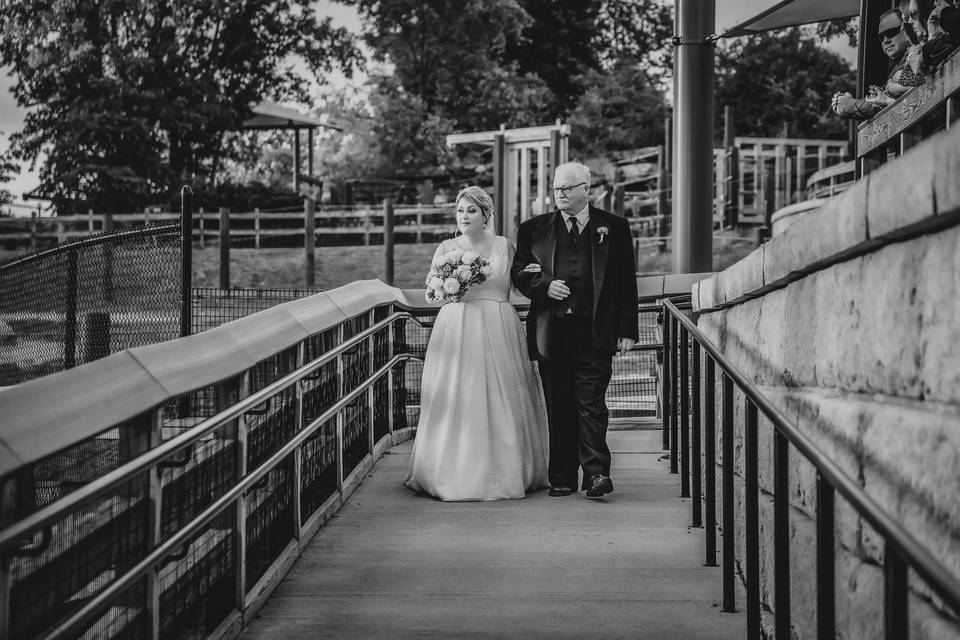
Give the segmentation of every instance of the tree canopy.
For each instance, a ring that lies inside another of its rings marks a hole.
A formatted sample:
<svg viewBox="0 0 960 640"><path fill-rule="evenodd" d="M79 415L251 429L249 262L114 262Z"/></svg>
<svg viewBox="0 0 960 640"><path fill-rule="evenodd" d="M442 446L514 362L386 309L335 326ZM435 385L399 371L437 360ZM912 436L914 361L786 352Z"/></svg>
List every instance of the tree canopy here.
<svg viewBox="0 0 960 640"><path fill-rule="evenodd" d="M12 66L16 80L12 91L19 105L29 110L22 130L11 136L11 153L19 160L34 162L46 157L40 172L40 191L52 197L62 212L80 200L103 211L138 207L154 199L166 199L179 182L202 179L214 172L221 158L224 134L238 127L248 115L250 106L264 99L306 99L307 79L296 72L292 57L300 58L315 76L338 66L348 71L360 60L349 34L316 15L311 0L80 0L68 3L27 0L9 4L0 17L0 64Z"/></svg>
<svg viewBox="0 0 960 640"><path fill-rule="evenodd" d="M834 115L830 108L830 98L835 91L853 90L856 74L842 57L822 47L818 38L799 28L736 39L730 46L718 49L715 96L717 137L722 135L723 105L729 105L733 108L735 132L739 135L804 137L811 138L846 138L848 123Z"/></svg>

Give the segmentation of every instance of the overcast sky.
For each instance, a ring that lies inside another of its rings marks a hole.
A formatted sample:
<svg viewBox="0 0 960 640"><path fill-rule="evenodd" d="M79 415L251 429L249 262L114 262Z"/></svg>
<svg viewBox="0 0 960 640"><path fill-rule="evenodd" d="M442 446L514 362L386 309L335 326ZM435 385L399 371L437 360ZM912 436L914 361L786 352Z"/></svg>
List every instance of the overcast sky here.
<svg viewBox="0 0 960 640"><path fill-rule="evenodd" d="M717 0L717 31L721 31L774 4L774 0ZM22 124L24 112L17 107L9 90L13 80L4 72L0 77L0 131L4 134L0 139L0 149L5 149L7 142L6 136L18 130ZM318 0L316 4L321 15L330 15L337 26L344 26L353 31L359 31L360 23L355 9L327 0ZM25 166L19 176L6 186L15 195L15 199L19 201L22 194L35 188L38 183L37 174L27 171ZM834 42L830 47L845 57L852 63L854 58L853 51L842 42ZM334 83L343 82L342 77L330 78Z"/></svg>

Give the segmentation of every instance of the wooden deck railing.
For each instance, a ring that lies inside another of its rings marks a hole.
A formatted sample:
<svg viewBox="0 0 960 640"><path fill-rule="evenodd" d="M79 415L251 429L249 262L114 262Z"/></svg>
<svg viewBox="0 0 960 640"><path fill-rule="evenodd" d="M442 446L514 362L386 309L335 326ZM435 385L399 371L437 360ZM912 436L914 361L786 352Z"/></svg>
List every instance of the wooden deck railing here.
<svg viewBox="0 0 960 640"><path fill-rule="evenodd" d="M865 175L890 159L901 155L908 149L934 133L949 128L960 114L960 50L956 50L933 74L924 85L913 88L870 119L859 126L857 142L858 175Z"/></svg>

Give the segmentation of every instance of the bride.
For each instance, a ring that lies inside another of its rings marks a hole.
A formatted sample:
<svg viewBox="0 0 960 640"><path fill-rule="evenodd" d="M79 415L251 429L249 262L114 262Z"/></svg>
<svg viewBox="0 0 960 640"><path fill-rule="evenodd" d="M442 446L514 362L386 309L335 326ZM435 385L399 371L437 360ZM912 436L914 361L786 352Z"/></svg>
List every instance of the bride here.
<svg viewBox="0 0 960 640"><path fill-rule="evenodd" d="M524 337L517 313L509 302L511 266L514 248L507 239L492 232L492 198L479 187L469 186L457 194L457 225L462 235L440 243L434 259L455 250L471 251L488 260L493 271L483 283L468 289L461 302L446 302L437 316L425 356L421 387L421 412L405 486L446 501L521 499L527 492L547 487L548 426L541 382L526 354Z"/></svg>

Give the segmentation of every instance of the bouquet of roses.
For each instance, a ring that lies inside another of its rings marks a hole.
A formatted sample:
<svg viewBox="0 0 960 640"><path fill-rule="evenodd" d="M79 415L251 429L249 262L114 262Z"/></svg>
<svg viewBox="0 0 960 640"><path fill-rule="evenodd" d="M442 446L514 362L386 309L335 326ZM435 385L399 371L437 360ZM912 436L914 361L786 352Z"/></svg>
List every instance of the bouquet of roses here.
<svg viewBox="0 0 960 640"><path fill-rule="evenodd" d="M426 279L426 301L431 302L459 302L471 286L482 283L493 273L489 261L474 252L456 249L438 256L434 260Z"/></svg>

